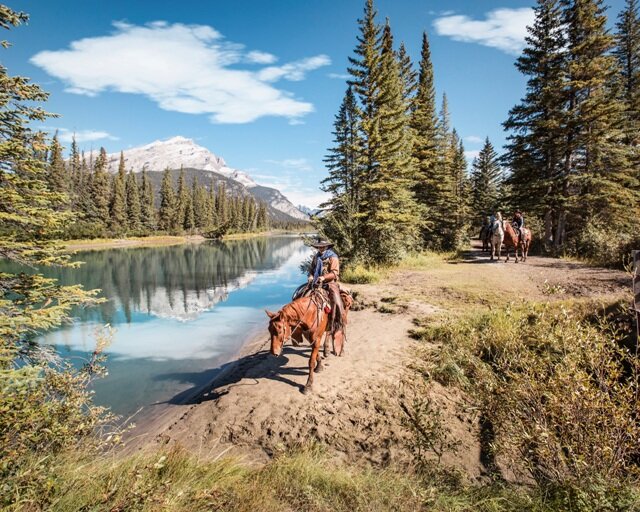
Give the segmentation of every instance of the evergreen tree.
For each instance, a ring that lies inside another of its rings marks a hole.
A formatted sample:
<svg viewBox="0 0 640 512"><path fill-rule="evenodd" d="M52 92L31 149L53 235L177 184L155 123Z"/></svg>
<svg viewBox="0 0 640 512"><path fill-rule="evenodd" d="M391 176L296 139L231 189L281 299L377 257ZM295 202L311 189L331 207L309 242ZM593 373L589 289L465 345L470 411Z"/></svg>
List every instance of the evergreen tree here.
<svg viewBox="0 0 640 512"><path fill-rule="evenodd" d="M54 280L32 272L11 273L6 266L0 276L0 409L0 480L4 482L21 478L31 471L33 460L38 459L38 470L46 474L52 470L48 466L57 448L77 441L74 436L92 431L101 415L92 409L77 410L77 395L86 396L85 390L78 389L78 379L57 364L52 364L52 351L34 341L34 334L58 327L70 319L71 308L78 305L90 305L93 293L84 291L78 286L61 286ZM52 265L69 266L69 256L57 239L74 216L70 211L63 211L60 192L50 189L49 170L40 156L47 146L45 134L31 130L30 122L43 123L51 116L39 104L47 99L48 95L25 77L9 75L6 67L0 66L0 251L4 260L33 268ZM1 5L0 10L0 27L7 29L24 24L29 17ZM3 491L5 498L12 495L16 489L9 484ZM34 447L46 446L47 453L34 453ZM2 40L1 48L7 49L10 44Z"/></svg>
<svg viewBox="0 0 640 512"><path fill-rule="evenodd" d="M79 177L76 183L76 195L79 214L84 218L91 218L94 211L92 196L93 176L90 168L87 163L84 152L82 152L80 160L80 166Z"/></svg>
<svg viewBox="0 0 640 512"><path fill-rule="evenodd" d="M167 169L164 172L160 192L160 200L159 219L158 226L160 230L170 232L174 230L176 226L175 222L176 218L176 198L170 171L171 170Z"/></svg>
<svg viewBox="0 0 640 512"><path fill-rule="evenodd" d="M414 69L410 58L406 50L404 43L402 42L397 53L397 59L400 71L400 74L403 85L403 95L407 109L407 116L412 111L414 98L418 86L417 79L418 75Z"/></svg>
<svg viewBox="0 0 640 512"><path fill-rule="evenodd" d="M436 127L437 123L433 69L427 32L423 33L421 55L417 87L411 121L414 133L413 155L416 161L417 175L415 189L416 199L426 211L430 211L438 190L437 173L437 166L438 160ZM425 222L422 229L423 243L428 244L433 240L434 225L430 222Z"/></svg>
<svg viewBox="0 0 640 512"><path fill-rule="evenodd" d="M184 169L182 165L178 179L177 186L176 207L175 211L174 228L177 229L182 229L186 227L188 222L187 218L189 206L189 191L187 187Z"/></svg>
<svg viewBox="0 0 640 512"><path fill-rule="evenodd" d="M199 184L196 176L194 179L192 187L192 202L193 206L195 227L202 228L209 225L209 212L207 192L205 188Z"/></svg>
<svg viewBox="0 0 640 512"><path fill-rule="evenodd" d="M68 166L68 174L70 181L68 189L70 194L70 200L73 211L81 212L80 201L80 196L84 191L84 180L85 178L82 173L81 161L78 147L74 136L71 143L70 156Z"/></svg>
<svg viewBox="0 0 640 512"><path fill-rule="evenodd" d="M472 189L471 182L467 173L467 163L464 146L462 141L454 129L452 139L452 151L454 154L452 161L452 170L454 185L455 186L454 193L455 200L453 213L455 236L454 247L461 247L468 242L468 231L473 220L471 203L472 199Z"/></svg>
<svg viewBox="0 0 640 512"><path fill-rule="evenodd" d="M329 171L328 177L322 181L321 189L331 194L331 198L321 206L329 211L319 221L322 232L330 239L336 243L342 255L349 258L360 245L358 240L361 220L358 214L361 196L362 156L363 144L360 134L360 114L353 88L349 86L334 122L334 146L329 149L329 153L324 160Z"/></svg>
<svg viewBox="0 0 640 512"><path fill-rule="evenodd" d="M57 133L53 137L49 150L48 173L48 178L49 186L52 191L57 192L62 195L60 205L67 204L70 185L70 181L68 175L62 151L63 147L59 144Z"/></svg>
<svg viewBox="0 0 640 512"><path fill-rule="evenodd" d="M196 228L195 219L195 213L194 209L193 196L191 193L187 193L187 195L184 200L184 221L183 228L189 232L191 232Z"/></svg>
<svg viewBox="0 0 640 512"><path fill-rule="evenodd" d="M130 233L141 233L143 228L142 219L142 207L140 199L139 189L137 180L133 170L130 170L126 179L126 200L127 222L127 228Z"/></svg>
<svg viewBox="0 0 640 512"><path fill-rule="evenodd" d="M228 210L228 199L226 195L225 184L221 181L219 184L216 199L217 218L220 226L225 226L229 223Z"/></svg>
<svg viewBox="0 0 640 512"><path fill-rule="evenodd" d="M105 227L109 226L110 220L110 212L109 208L110 202L110 187L109 178L107 172L107 166L108 164L106 151L102 146L94 164L91 186L91 219Z"/></svg>
<svg viewBox="0 0 640 512"><path fill-rule="evenodd" d="M375 115L377 107L377 98L379 94L380 52L380 29L375 19L377 15L372 0L366 0L363 18L358 20L360 34L357 38L358 43L354 51L356 57L349 57L350 66L348 70L352 77L349 83L360 101L362 113L361 129L363 133L362 141L363 145L362 151L364 158L363 174L362 181L367 181L375 170L376 165L374 151L379 139L379 129L376 125Z"/></svg>
<svg viewBox="0 0 640 512"><path fill-rule="evenodd" d="M566 233L593 219L624 230L633 229L634 220L640 212L640 199L638 195L638 175L624 132L624 105L617 100L614 84L617 74L617 59L609 53L613 47L613 38L607 31L605 9L602 0L572 0L565 9L565 20L568 36L568 88L569 98L568 121L569 130L564 159L564 169L566 184L564 195L569 197L570 217L559 226L558 237L560 244L566 239Z"/></svg>
<svg viewBox="0 0 640 512"><path fill-rule="evenodd" d="M620 13L617 25L615 54L618 59L621 78L621 98L625 105L626 134L629 142L636 146L640 144L640 8L638 0L626 0L625 9Z"/></svg>
<svg viewBox="0 0 640 512"><path fill-rule="evenodd" d="M569 139L566 109L568 100L565 84L568 66L561 0L539 0L535 9L535 23L528 30L527 44L516 64L517 69L528 77L526 93L521 103L513 108L504 126L511 131L505 159L511 171L506 183L511 191L510 203L524 210L529 214L544 219L544 239L547 246L555 244L558 248L563 241L559 235L566 219L568 183L563 163L566 146Z"/></svg>
<svg viewBox="0 0 640 512"><path fill-rule="evenodd" d="M118 170L117 174L113 175L111 181L110 223L111 232L115 234L121 234L125 232L127 224L126 180L126 173L123 153L121 152Z"/></svg>
<svg viewBox="0 0 640 512"><path fill-rule="evenodd" d="M143 169L142 174L142 180L140 193L141 197L141 214L142 226L145 232L150 233L156 230L157 226L157 212L155 206L155 196L153 187L148 177L146 169ZM160 229L170 229L168 228L160 227ZM163 177L163 186L164 184L164 175Z"/></svg>
<svg viewBox="0 0 640 512"><path fill-rule="evenodd" d="M418 238L421 216L412 189L415 182L415 169L413 164L411 132L408 128L408 120L404 95L404 88L398 62L393 47L393 39L388 19L382 34L380 61L380 66L377 78L373 127L374 144L371 149L373 167L369 171L369 178L363 188L363 197L361 213L364 219L366 239L369 244L368 256L372 261L383 262L395 261L402 257L406 252L414 249Z"/></svg>
<svg viewBox="0 0 640 512"><path fill-rule="evenodd" d="M256 222L258 231L266 231L269 227L267 210L266 206L261 202L258 208Z"/></svg>
<svg viewBox="0 0 640 512"><path fill-rule="evenodd" d="M215 182L212 180L208 190L207 209L206 221L203 227L213 227L218 226L217 206L215 188Z"/></svg>
<svg viewBox="0 0 640 512"><path fill-rule="evenodd" d="M475 223L479 225L485 217L490 215L498 209L500 201L500 189L502 176L502 172L499 163L498 155L487 136L483 147L477 157L473 162L471 174L472 190L472 202L471 202Z"/></svg>

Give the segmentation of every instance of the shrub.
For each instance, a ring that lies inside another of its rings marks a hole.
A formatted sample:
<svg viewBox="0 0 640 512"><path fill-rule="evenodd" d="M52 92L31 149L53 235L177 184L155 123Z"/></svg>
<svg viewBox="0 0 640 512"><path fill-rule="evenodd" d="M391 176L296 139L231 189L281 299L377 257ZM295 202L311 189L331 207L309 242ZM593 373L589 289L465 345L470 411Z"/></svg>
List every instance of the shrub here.
<svg viewBox="0 0 640 512"><path fill-rule="evenodd" d="M595 218L587 222L570 249L571 253L594 264L621 268L627 263L631 255L631 250L640 249L640 231L636 230L613 229Z"/></svg>
<svg viewBox="0 0 640 512"><path fill-rule="evenodd" d="M491 449L516 472L523 470L543 487L568 486L586 492L599 481L620 482L640 476L640 425L637 420L640 413L640 360L628 350L629 341L618 327L628 314L622 304L613 304L604 311L591 303L561 303L552 305L530 305L494 311L418 332L420 338L441 343L441 348L425 352L430 374L447 386L453 383L463 386L476 399L484 417L491 421L495 437Z"/></svg>
<svg viewBox="0 0 640 512"><path fill-rule="evenodd" d="M356 265L347 268L341 273L340 277L343 282L351 284L370 284L378 282L380 279L380 272L377 270L362 266L363 265Z"/></svg>

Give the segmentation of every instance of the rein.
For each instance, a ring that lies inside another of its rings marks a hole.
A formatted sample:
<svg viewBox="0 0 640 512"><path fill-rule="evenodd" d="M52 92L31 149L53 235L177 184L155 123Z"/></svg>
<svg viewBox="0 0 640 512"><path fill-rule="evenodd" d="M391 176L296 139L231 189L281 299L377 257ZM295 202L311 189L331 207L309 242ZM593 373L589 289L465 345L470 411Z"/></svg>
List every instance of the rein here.
<svg viewBox="0 0 640 512"><path fill-rule="evenodd" d="M312 303L316 306L318 312L316 321L311 327L317 323L318 324L320 323L319 318L322 312L323 303L319 305L316 301L316 292L314 291L309 297L310 299L306 309L295 326L291 329L288 337L282 342L284 343L292 341L292 333L300 327L304 321L304 319L307 314L308 313ZM290 329L292 324L286 322ZM281 316L284 309L284 307L280 312Z"/></svg>

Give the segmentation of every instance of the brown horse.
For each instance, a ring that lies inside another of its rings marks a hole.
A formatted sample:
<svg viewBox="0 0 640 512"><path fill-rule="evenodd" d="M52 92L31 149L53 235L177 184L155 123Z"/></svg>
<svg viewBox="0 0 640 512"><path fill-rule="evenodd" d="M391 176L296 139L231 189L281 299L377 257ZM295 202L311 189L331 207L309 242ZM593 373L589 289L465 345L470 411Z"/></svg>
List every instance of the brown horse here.
<svg viewBox="0 0 640 512"><path fill-rule="evenodd" d="M517 233L509 221L503 221L504 233L504 243L507 254L506 261L509 261L510 248L513 248L515 260L518 264L518 249L520 249L521 253L520 261L526 262L528 252L532 237L531 231L527 228L523 228L523 235L520 240Z"/></svg>
<svg viewBox="0 0 640 512"><path fill-rule="evenodd" d="M281 354L285 342L291 338L296 346L303 341L303 334L307 338L312 346L312 350L309 362L309 374L307 382L302 393L306 393L312 389L314 373L322 371L322 360L320 354L320 348L329 323L329 315L327 311L329 305L327 296L319 290L314 290L310 295L296 299L292 302L286 305L276 313L266 312L270 318L269 327L269 332L271 336L271 354L277 356Z"/></svg>

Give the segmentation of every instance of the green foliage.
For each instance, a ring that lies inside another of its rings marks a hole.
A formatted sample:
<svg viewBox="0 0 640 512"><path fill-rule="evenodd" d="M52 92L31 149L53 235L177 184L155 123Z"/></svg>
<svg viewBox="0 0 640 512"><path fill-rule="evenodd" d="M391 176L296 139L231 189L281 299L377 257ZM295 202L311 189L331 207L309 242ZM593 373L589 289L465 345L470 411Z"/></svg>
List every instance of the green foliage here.
<svg viewBox="0 0 640 512"><path fill-rule="evenodd" d="M126 198L126 224L128 233L138 234L143 232L142 207L140 200L140 192L138 183L135 175L131 169L126 178L125 190Z"/></svg>
<svg viewBox="0 0 640 512"><path fill-rule="evenodd" d="M127 212L126 181L126 173L123 153L121 151L118 173L111 177L111 196L109 218L109 223L111 231L117 235L121 235L126 231L127 221Z"/></svg>
<svg viewBox="0 0 640 512"><path fill-rule="evenodd" d="M636 421L638 410L637 394L640 390L640 365L636 355L629 351L630 316L622 304L613 304L603 309L592 303L564 304L528 305L497 310L422 331L420 338L440 343L441 348L425 352L428 374L446 385L456 384L465 388L491 424L495 437L489 449L514 472L524 471L543 488L572 488L590 500L599 499L591 492L607 480L613 487L629 480L636 482L639 475L637 438L640 428Z"/></svg>
<svg viewBox="0 0 640 512"><path fill-rule="evenodd" d="M544 220L543 237L547 248L557 253L576 247L582 228L595 217L609 225L612 230L621 232L633 229L632 220L640 215L640 182L638 178L638 150L635 137L632 90L639 59L634 57L638 43L637 2L629 2L618 26L617 43L607 30L605 8L601 0L539 0L536 9L536 20L522 56L517 61L517 68L529 77L526 96L520 104L513 108L504 126L512 131L507 158L512 172L508 181L511 192L511 203Z"/></svg>
<svg viewBox="0 0 640 512"><path fill-rule="evenodd" d="M488 137L487 137L484 145L478 156L473 163L471 177L473 185L472 208L478 224L480 224L484 218L496 212L500 205L501 195L500 185L501 187L502 172L498 160L498 156Z"/></svg>
<svg viewBox="0 0 640 512"><path fill-rule="evenodd" d="M55 281L38 275L0 273L0 482L0 503L3 507L11 503L22 487L28 487L35 492L42 491L48 483L43 478L55 453L89 435L107 419L103 409L93 407L86 386L90 375L99 370L99 360L90 361L84 370L78 371L60 362L52 351L37 344L35 340L39 334L70 320L71 307L95 304L95 292L85 292L78 286L59 286ZM66 208L67 196L57 188L65 183L57 172L61 170L60 148L55 138L50 149L51 157L48 165L40 156L46 148L43 134L29 129L30 121L40 122L50 116L37 103L46 100L47 96L38 86L29 83L26 78L9 76L5 67L0 66L0 162L0 256L11 261L32 267L48 265L68 265L68 257L56 240L73 216ZM26 15L0 5L0 26L7 29L26 21ZM39 457L39 472L33 473L27 461ZM96 357L101 353L98 346Z"/></svg>
<svg viewBox="0 0 640 512"><path fill-rule="evenodd" d="M348 267L342 271L340 276L342 281L346 283L357 284L370 284L378 282L380 279L380 273L378 270L365 267L361 265L354 265Z"/></svg>

